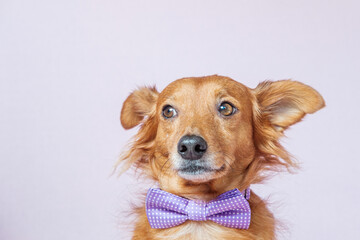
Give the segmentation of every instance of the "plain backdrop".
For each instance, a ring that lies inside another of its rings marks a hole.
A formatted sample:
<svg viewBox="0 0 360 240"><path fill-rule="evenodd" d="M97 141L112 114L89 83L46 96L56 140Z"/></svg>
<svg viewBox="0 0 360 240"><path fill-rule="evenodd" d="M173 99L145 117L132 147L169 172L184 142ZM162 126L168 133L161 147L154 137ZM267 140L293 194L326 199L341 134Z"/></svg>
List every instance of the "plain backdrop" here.
<svg viewBox="0 0 360 240"><path fill-rule="evenodd" d="M51 0L0 0L0 240L103 240L130 239L131 228L125 225L130 219L126 214L139 193L149 186L131 172L118 178L110 175L118 156L136 130L124 131L119 124L119 113L123 102L130 92L139 86L156 84L160 91L173 80L184 77L218 74L228 76L253 88L262 80L294 79L310 85L319 91L326 100L327 107L294 126L288 131L283 143L303 166L296 175L280 174L264 184L251 188L271 203L271 209L284 226L278 239L358 239L360 235L360 197L359 120L360 18L358 1L309 0L305 1L278 0L268 1L248 0L229 1L197 0L187 1Z"/></svg>

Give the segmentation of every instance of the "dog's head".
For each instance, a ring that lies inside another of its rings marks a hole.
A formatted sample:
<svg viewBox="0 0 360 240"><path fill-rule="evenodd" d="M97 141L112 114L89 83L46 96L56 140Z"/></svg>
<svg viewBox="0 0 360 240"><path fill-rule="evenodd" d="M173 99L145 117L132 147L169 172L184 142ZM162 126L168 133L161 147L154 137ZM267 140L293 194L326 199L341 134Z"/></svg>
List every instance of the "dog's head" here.
<svg viewBox="0 0 360 240"><path fill-rule="evenodd" d="M168 86L159 94L155 88L141 88L133 92L125 101L121 113L121 124L126 130L141 124L140 128L131 147L120 160L126 168L134 164L160 183L161 188L167 191L192 197L210 198L215 195L236 187L242 189L253 183L261 181L265 170L278 170L281 165L287 168L296 166L286 151L278 142L284 131L291 125L301 120L305 114L315 112L324 106L324 101L319 93L312 88L299 82L288 80L260 83L255 89L251 89L229 78L215 75L201 78L186 78L175 81Z"/></svg>

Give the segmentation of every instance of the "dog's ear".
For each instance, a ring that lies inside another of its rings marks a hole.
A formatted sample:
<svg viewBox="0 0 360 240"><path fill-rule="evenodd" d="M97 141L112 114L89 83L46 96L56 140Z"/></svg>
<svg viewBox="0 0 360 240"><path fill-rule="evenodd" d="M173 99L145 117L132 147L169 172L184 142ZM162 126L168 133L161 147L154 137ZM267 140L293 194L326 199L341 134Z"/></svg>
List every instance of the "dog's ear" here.
<svg viewBox="0 0 360 240"><path fill-rule="evenodd" d="M142 87L135 91L130 94L123 104L121 112L120 119L122 126L126 129L130 129L141 123L141 121L155 111L157 98L158 98L158 93L155 87Z"/></svg>
<svg viewBox="0 0 360 240"><path fill-rule="evenodd" d="M301 120L305 114L313 113L325 106L325 103L321 95L314 89L309 86L299 82L290 80L282 80L280 81L266 81L259 84L254 90L254 91L259 107L260 114L269 121L276 131L283 132L285 129Z"/></svg>

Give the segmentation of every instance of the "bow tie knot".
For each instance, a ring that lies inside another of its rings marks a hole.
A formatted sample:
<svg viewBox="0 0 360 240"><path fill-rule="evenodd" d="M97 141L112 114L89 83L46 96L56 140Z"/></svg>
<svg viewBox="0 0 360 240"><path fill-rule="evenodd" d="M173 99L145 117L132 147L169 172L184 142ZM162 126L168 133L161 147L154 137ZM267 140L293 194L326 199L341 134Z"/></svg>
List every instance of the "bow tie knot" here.
<svg viewBox="0 0 360 240"><path fill-rule="evenodd" d="M170 228L182 224L188 220L195 221L206 221L210 220L224 226L232 228L247 229L250 224L251 212L248 200L250 196L250 189L241 192L237 189L230 190L220 195L212 201L208 202L196 200L190 200L167 192L159 189L149 189L146 199L146 211L149 223L152 228Z"/></svg>
<svg viewBox="0 0 360 240"><path fill-rule="evenodd" d="M189 220L196 221L206 221L206 203L207 202L203 201L190 200L188 204L185 209L186 213L187 211L188 218Z"/></svg>

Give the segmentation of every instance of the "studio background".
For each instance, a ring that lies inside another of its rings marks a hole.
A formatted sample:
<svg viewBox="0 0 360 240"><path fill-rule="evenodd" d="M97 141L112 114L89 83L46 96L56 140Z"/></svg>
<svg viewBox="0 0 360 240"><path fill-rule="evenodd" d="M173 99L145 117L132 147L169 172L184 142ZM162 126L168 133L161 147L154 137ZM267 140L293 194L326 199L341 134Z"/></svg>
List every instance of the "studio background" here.
<svg viewBox="0 0 360 240"><path fill-rule="evenodd" d="M279 0L269 1L177 1L53 0L0 0L0 240L103 240L130 239L130 227L118 227L120 221L128 221L126 214L139 189L147 189L147 184L128 173L118 178L110 175L119 154L136 130L125 131L120 127L119 114L123 102L130 92L138 86L156 84L160 91L173 80L184 77L218 74L228 76L253 88L261 81L291 78L308 84L320 92L326 101L326 107L288 130L283 144L303 165L297 175L281 174L264 184L251 187L259 195L270 200L274 215L286 226L278 239L356 239L360 236L359 205L359 120L360 18L358 1L324 1L320 0L294 1Z"/></svg>

